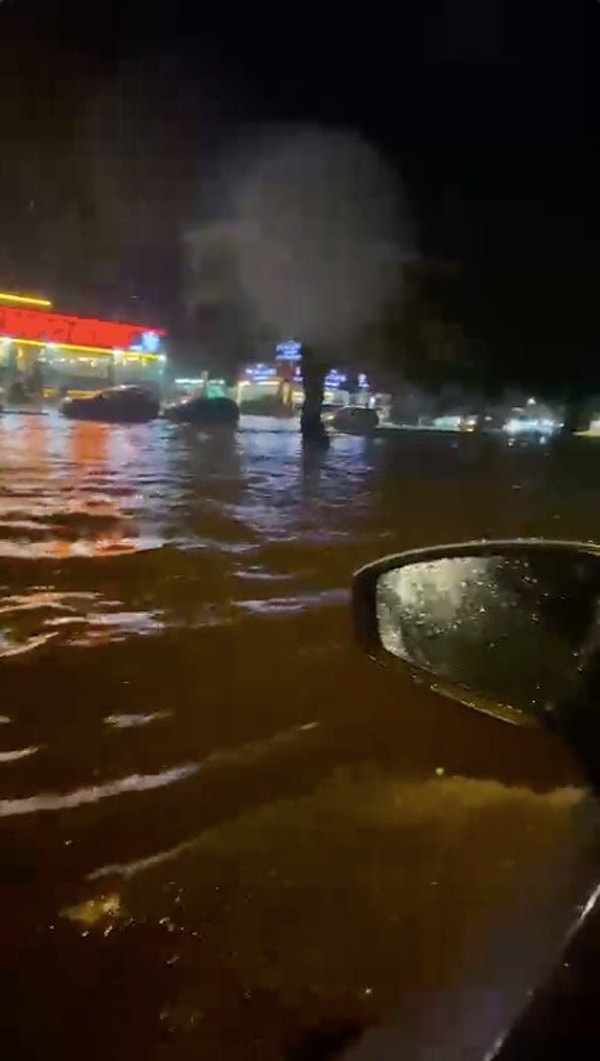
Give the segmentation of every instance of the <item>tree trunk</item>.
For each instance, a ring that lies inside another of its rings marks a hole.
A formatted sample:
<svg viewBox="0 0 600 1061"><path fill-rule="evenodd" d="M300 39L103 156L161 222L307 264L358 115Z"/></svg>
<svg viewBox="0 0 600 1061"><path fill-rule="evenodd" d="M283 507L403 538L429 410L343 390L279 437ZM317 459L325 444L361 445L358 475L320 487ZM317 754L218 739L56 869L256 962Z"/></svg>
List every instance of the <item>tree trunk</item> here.
<svg viewBox="0 0 600 1061"><path fill-rule="evenodd" d="M317 360L311 350L304 349L302 359L302 370L304 393L304 401L302 409L300 429L304 442L324 446L329 445L329 438L321 418L324 393L324 383L326 372L325 366Z"/></svg>

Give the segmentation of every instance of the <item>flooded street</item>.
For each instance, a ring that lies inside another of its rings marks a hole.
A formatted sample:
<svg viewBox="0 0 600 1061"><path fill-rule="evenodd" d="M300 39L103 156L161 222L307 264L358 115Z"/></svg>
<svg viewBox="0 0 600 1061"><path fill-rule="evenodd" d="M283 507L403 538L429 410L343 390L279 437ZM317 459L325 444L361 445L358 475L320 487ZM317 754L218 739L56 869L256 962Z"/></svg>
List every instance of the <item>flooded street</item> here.
<svg viewBox="0 0 600 1061"><path fill-rule="evenodd" d="M348 590L354 568L387 552L470 537L529 535L598 539L600 449L593 440L562 450L508 448L504 438L403 433L389 440L337 436L325 455L303 456L296 424L247 417L236 436L209 438L163 421L131 428L67 422L54 415L8 414L0 417L0 893L2 901L2 1025L7 1057L233 1059L267 1061L294 1056L310 1031L332 1022L351 1029L372 1024L391 1009L416 1007L459 977L473 937L515 904L521 885L560 861L578 794L576 773L565 755L544 735L512 729L449 704L362 659L350 642Z"/></svg>

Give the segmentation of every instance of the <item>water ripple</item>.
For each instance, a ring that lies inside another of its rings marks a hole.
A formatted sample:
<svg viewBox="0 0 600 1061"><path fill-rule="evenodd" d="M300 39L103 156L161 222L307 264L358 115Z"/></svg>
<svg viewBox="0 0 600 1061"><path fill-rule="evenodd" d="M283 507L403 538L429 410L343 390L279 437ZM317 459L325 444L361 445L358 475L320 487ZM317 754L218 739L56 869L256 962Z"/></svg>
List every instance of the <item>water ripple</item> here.
<svg viewBox="0 0 600 1061"><path fill-rule="evenodd" d="M61 645L67 644L86 646L120 640L133 635L155 634L162 630L164 623L160 615L151 610L123 608L123 601L103 598L101 593L60 591L34 585L27 593L5 595L0 608L0 658L31 652L54 640Z"/></svg>
<svg viewBox="0 0 600 1061"><path fill-rule="evenodd" d="M116 729L124 729L144 726L156 721L165 720L171 716L171 712L165 711L159 711L148 714L121 714L108 716L104 720L106 724L111 726Z"/></svg>
<svg viewBox="0 0 600 1061"><path fill-rule="evenodd" d="M105 799L129 793L136 793L155 789L174 784L197 773L199 769L198 764L192 763L156 774L148 775L133 775L99 785L82 788L65 794L48 793L10 800L0 800L0 818L6 818L51 811L59 811L76 808L88 804L93 804Z"/></svg>
<svg viewBox="0 0 600 1061"><path fill-rule="evenodd" d="M2 752L0 750L0 763L5 763L17 761L33 755L39 751L38 747L33 746L25 748Z"/></svg>
<svg viewBox="0 0 600 1061"><path fill-rule="evenodd" d="M272 614L281 613L300 612L310 608L322 607L348 602L350 595L348 590L335 590L317 593L286 597L272 597L264 599L250 599L235 601L235 608L251 613Z"/></svg>

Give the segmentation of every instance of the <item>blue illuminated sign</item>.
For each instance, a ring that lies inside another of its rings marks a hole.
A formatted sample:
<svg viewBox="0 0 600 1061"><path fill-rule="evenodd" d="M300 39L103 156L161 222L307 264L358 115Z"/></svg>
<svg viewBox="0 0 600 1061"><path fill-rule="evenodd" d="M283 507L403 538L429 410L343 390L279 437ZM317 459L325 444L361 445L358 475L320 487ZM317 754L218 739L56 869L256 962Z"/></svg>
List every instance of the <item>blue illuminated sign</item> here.
<svg viewBox="0 0 600 1061"><path fill-rule="evenodd" d="M334 390L342 388L348 382L348 375L336 369L331 369L325 378L324 385L327 390ZM294 370L293 381L298 383L302 383L302 375L300 365ZM359 379L359 386L364 387L368 387L364 373ZM366 382L360 383L361 377Z"/></svg>
<svg viewBox="0 0 600 1061"><path fill-rule="evenodd" d="M295 362L301 360L301 344L294 340L289 340L277 345L276 350L276 361L282 361Z"/></svg>
<svg viewBox="0 0 600 1061"><path fill-rule="evenodd" d="M347 382L347 375L337 370L333 369L328 374L325 379L325 387L328 389L337 389Z"/></svg>
<svg viewBox="0 0 600 1061"><path fill-rule="evenodd" d="M245 371L245 377L253 382L262 382L274 379L277 377L277 372L275 368L261 363L247 367Z"/></svg>
<svg viewBox="0 0 600 1061"><path fill-rule="evenodd" d="M128 348L132 351L146 353L149 354L157 354L160 349L160 337L158 333L154 331L148 330L141 333L140 337L140 341L133 344Z"/></svg>

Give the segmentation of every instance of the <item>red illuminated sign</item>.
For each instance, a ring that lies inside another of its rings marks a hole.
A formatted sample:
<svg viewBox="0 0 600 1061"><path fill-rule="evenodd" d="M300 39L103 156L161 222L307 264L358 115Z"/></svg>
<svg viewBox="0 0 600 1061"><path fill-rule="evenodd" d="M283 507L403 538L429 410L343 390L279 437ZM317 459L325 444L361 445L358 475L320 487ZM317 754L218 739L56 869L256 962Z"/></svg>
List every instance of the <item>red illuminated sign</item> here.
<svg viewBox="0 0 600 1061"><path fill-rule="evenodd" d="M151 331L160 336L164 335L164 329L151 329L144 326L108 321L92 318L85 318L10 306L0 306L0 334L15 339L32 340L46 343L69 344L76 346L94 346L98 347L128 349L138 342L142 333Z"/></svg>

